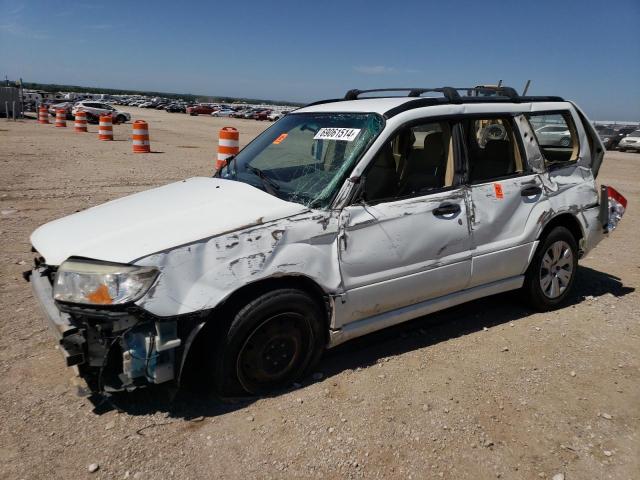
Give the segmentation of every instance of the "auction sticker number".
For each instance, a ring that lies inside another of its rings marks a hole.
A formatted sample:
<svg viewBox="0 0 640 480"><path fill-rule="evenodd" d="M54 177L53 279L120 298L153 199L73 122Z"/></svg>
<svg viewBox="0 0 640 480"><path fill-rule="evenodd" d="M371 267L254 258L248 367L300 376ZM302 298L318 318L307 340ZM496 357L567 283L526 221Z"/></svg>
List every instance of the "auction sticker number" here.
<svg viewBox="0 0 640 480"><path fill-rule="evenodd" d="M314 140L338 140L351 142L355 139L361 130L362 129L348 128L321 128L314 137Z"/></svg>

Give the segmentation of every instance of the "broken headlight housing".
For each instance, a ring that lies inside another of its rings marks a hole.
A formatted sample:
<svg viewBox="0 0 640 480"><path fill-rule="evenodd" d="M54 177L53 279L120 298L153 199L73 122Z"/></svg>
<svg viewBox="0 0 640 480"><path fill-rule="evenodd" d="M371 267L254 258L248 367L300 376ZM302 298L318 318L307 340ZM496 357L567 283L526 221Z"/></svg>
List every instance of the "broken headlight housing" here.
<svg viewBox="0 0 640 480"><path fill-rule="evenodd" d="M128 303L137 300L147 292L158 276L159 272L156 268L131 265L115 264L75 260L67 260L61 264L56 274L53 291L54 299L59 301L92 305L115 305Z"/></svg>

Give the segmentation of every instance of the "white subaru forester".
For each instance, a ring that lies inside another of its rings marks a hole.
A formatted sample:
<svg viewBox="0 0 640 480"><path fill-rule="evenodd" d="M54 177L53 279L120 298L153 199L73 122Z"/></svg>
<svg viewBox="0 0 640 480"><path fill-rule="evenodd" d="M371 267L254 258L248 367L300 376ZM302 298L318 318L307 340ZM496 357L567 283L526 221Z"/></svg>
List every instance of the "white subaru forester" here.
<svg viewBox="0 0 640 480"><path fill-rule="evenodd" d="M480 297L519 289L537 310L560 307L574 284L578 261L618 224L627 202L616 190L595 183L605 150L589 121L576 105L557 97L520 96L510 87L445 89L403 89L367 91L350 90L344 98L318 102L286 115L261 134L210 178L193 178L119 199L41 226L31 236L37 263L29 278L68 361L95 391L108 392L179 380L189 369L212 381L221 395L258 394L284 388L303 376L318 361L324 349L389 326ZM568 141L547 143L535 133L547 125L568 132Z"/></svg>

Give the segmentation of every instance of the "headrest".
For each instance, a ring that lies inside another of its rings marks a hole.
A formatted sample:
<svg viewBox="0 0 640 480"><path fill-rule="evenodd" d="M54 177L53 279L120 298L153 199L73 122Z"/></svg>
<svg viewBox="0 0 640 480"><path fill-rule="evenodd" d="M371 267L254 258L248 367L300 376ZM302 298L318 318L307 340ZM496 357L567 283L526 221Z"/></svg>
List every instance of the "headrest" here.
<svg viewBox="0 0 640 480"><path fill-rule="evenodd" d="M424 152L427 157L438 158L444 157L445 151L443 143L443 132L434 132L427 135L424 140Z"/></svg>

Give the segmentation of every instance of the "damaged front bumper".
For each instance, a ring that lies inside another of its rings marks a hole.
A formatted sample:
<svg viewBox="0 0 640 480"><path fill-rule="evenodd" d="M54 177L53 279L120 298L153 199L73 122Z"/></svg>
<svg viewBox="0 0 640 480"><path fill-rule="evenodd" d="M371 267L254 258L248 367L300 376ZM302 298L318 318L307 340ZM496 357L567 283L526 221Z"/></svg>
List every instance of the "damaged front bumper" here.
<svg viewBox="0 0 640 480"><path fill-rule="evenodd" d="M67 366L73 367L77 374L84 378L92 391L101 393L128 390L151 384L165 383L177 379L176 366L182 364L177 359L182 356L182 342L178 335L178 322L174 319L162 319L154 318L134 309L114 310L90 308L58 303L53 299L52 270L45 265L40 264L31 272L30 279L33 292L40 304L51 331L59 342L59 347L65 358Z"/></svg>

